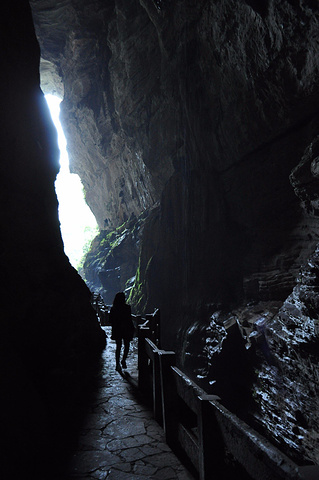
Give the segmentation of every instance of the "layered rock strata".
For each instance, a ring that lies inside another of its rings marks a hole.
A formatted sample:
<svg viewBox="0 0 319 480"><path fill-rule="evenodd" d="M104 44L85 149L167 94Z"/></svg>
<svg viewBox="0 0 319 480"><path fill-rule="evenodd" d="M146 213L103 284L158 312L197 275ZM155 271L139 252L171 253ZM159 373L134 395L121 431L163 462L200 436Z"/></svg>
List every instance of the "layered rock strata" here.
<svg viewBox="0 0 319 480"><path fill-rule="evenodd" d="M162 117L161 111L169 118L169 113L158 92L158 65L155 72L149 62L150 55L156 59L159 55L157 40L154 36L154 28L145 11L137 2L114 4L94 0L74 5L69 2L30 2L33 8L35 22L40 40L43 58L59 71L64 87L64 96L61 106L62 120L67 138L71 172L79 173L85 190L87 203L94 213L100 228L110 230L117 227L129 219L132 214L138 215L145 209L150 207L158 200L163 185L172 171L169 151L165 155L165 165L161 166L165 145L162 141L161 132L157 132L157 119ZM43 71L44 89L49 74ZM145 111L142 99L147 99L149 106ZM154 137L151 143L147 140L150 133ZM145 56L144 47L149 52Z"/></svg>

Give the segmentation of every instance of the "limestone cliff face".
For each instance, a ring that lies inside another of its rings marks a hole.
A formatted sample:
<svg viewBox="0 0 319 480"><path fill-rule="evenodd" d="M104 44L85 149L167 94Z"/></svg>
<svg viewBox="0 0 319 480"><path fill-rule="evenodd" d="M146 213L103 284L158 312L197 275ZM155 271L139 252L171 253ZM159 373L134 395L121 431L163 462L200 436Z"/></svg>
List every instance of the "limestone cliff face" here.
<svg viewBox="0 0 319 480"><path fill-rule="evenodd" d="M154 204L158 200L163 186L172 171L170 152L160 136L164 133L157 131L157 119L164 116L170 119L169 112L160 95L158 78L160 69L158 40L154 28L145 11L137 2L101 2L95 0L74 5L70 2L31 2L42 49L42 56L53 65L57 65L64 85L64 98L61 105L62 119L67 137L71 171L79 174L85 189L87 202L96 216L100 228L110 230L127 221L132 214L137 215Z"/></svg>
<svg viewBox="0 0 319 480"><path fill-rule="evenodd" d="M145 309L161 307L163 322L163 345L181 350L180 361L192 371L199 354L206 365L202 374L212 381L216 372L215 364L226 364L215 358L221 350L212 348L218 323L226 330L231 318L253 337L261 336L262 342L247 341L261 362L261 373L275 355L283 371L291 364L290 379L298 370L299 382L317 383L310 367L304 375L298 365L297 347L289 334L284 339L289 355L278 346L280 341L269 341L266 325L261 335L258 325L263 321L281 338L279 325L292 322L290 306L301 266L306 265L318 243L317 140L319 121L318 57L319 21L318 3L312 0L218 1L103 1L40 1L31 1L43 58L52 64L62 80L65 94L62 109L71 158L72 170L80 174L86 191L87 200L101 227L111 230L135 215L160 203L149 218L140 246L139 272L135 291L143 291ZM270 371L269 382L256 383L255 389L269 396L269 418L276 402L276 374ZM315 460L318 454L312 452L305 437L291 447L294 453ZM304 396L294 395L295 411L306 411L310 417L315 403L307 403ZM316 333L316 313L307 307L299 318ZM314 285L309 285L311 296L316 299L318 279L314 276ZM304 353L314 341L306 336L303 346ZM283 418L290 407L287 402L279 413ZM276 431L273 423L268 428L275 439ZM228 351L222 334L220 344ZM255 380L247 378L247 389ZM256 409L266 409L260 401ZM314 353L310 363L317 365Z"/></svg>

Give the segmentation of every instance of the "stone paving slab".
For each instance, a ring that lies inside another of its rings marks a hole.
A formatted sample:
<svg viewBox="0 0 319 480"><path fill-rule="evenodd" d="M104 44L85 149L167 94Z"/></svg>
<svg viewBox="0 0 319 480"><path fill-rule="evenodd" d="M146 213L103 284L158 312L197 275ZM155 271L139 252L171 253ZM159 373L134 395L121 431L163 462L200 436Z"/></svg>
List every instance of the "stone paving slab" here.
<svg viewBox="0 0 319 480"><path fill-rule="evenodd" d="M149 479L172 480L193 480L194 478L181 463L165 442L165 437L162 429L153 418L152 412L149 408L138 401L135 385L137 373L137 340L133 341L130 353L127 361L128 369L120 373L115 371L115 342L110 339L110 327L104 327L107 335L107 345L103 355L103 364L98 382L98 386L90 402L90 409L84 421L78 442L77 450L70 462L67 473L62 480L144 480Z"/></svg>

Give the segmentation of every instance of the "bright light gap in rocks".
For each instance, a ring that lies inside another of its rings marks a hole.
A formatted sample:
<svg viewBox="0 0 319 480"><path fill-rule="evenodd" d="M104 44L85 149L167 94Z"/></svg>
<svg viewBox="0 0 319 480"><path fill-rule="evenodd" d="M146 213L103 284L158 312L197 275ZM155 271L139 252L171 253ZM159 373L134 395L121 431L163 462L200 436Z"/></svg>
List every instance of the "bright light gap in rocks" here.
<svg viewBox="0 0 319 480"><path fill-rule="evenodd" d="M79 269L85 253L94 237L98 232L98 227L94 216L85 201L83 187L80 178L77 174L70 173L69 166L69 160L67 152L65 136L59 119L61 99L53 95L44 95L48 104L52 119L58 133L58 143L60 151L60 170L55 183L55 188L59 204L59 216L61 232L64 245L64 250L74 268Z"/></svg>

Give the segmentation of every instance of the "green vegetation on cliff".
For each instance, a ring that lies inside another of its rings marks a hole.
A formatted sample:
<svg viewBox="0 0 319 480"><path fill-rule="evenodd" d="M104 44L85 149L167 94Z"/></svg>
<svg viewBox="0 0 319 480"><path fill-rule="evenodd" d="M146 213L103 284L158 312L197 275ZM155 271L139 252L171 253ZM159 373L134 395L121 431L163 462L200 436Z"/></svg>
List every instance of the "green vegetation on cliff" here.
<svg viewBox="0 0 319 480"><path fill-rule="evenodd" d="M139 313L141 305L145 303L144 284L139 266L140 246L142 242L142 234L147 216L147 212L145 212L139 217L132 216L129 220L110 232L103 230L96 236L92 242L89 250L83 259L82 267L79 273L85 280L91 291L99 292L107 304L111 304L115 294L119 291L125 291L134 309L135 306ZM134 294L130 293L134 282Z"/></svg>

